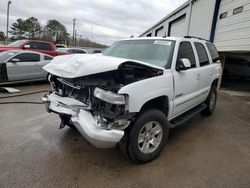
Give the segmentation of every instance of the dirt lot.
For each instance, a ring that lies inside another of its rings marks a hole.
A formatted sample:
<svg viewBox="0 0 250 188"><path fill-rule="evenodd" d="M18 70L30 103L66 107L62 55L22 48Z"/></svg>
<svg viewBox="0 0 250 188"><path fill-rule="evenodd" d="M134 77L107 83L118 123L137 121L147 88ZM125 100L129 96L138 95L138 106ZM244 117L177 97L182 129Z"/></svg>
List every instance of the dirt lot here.
<svg viewBox="0 0 250 188"><path fill-rule="evenodd" d="M220 92L216 111L212 117L206 117L198 116L170 132L169 140L161 155L153 162L142 165L133 164L123 157L118 148L105 150L96 149L86 142L78 132L69 128L58 130L59 124L59 119L56 115L46 113L43 105L14 104L0 105L0 177L1 187L124 187L206 187L250 187L250 107L249 98L236 97ZM34 95L5 99L0 99L0 102L9 101L38 101L43 94L34 94ZM48 89L48 84L37 84L32 86L21 86L23 93ZM1 98L7 94L0 94Z"/></svg>

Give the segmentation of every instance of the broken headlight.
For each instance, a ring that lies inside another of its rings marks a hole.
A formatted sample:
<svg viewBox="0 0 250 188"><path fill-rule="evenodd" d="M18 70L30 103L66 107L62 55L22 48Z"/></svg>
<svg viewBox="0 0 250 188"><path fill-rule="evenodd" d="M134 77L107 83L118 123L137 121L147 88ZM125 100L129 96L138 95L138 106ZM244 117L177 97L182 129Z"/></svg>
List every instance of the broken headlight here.
<svg viewBox="0 0 250 188"><path fill-rule="evenodd" d="M94 96L99 99L112 104L120 105L124 105L126 104L126 100L124 95L120 95L112 92L101 89L96 87L94 91Z"/></svg>

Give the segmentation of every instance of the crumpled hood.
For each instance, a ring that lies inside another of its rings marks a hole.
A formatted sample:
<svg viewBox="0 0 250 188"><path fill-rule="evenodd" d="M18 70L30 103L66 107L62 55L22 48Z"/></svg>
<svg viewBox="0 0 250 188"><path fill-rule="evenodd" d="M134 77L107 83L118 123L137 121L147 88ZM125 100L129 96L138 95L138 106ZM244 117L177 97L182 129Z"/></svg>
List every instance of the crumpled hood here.
<svg viewBox="0 0 250 188"><path fill-rule="evenodd" d="M69 78L73 78L85 76L93 74L105 72L114 70L118 69L119 65L126 62L132 62L142 64L147 66L156 68L160 69L164 69L163 68L138 61L121 58L106 56L98 54L94 55L90 54L74 54L72 55L68 55L58 56L53 59L50 63L43 67L44 70L52 74L60 77Z"/></svg>

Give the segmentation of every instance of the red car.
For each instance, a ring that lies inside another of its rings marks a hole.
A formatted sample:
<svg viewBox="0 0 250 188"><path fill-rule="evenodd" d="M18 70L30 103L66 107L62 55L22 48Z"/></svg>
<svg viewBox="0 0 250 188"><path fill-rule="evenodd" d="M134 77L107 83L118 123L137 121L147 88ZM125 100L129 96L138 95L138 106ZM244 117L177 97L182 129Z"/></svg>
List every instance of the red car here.
<svg viewBox="0 0 250 188"><path fill-rule="evenodd" d="M36 51L42 53L47 54L51 56L64 55L69 54L66 52L56 52L55 49L56 49L54 44L50 42L41 41L37 40L19 40L7 45L0 46L0 52L11 50L15 50L19 49L26 50Z"/></svg>

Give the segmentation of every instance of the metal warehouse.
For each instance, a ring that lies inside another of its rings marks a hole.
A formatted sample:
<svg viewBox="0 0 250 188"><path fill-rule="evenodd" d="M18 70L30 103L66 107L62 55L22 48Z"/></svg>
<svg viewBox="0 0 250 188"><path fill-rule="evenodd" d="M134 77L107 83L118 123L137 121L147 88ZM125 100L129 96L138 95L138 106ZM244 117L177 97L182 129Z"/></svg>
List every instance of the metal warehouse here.
<svg viewBox="0 0 250 188"><path fill-rule="evenodd" d="M227 76L250 77L250 0L190 0L169 14L143 33L140 35L141 37L162 36L175 36L179 37L188 36L193 36L202 38L213 42L216 46L221 55L224 68L224 76Z"/></svg>

